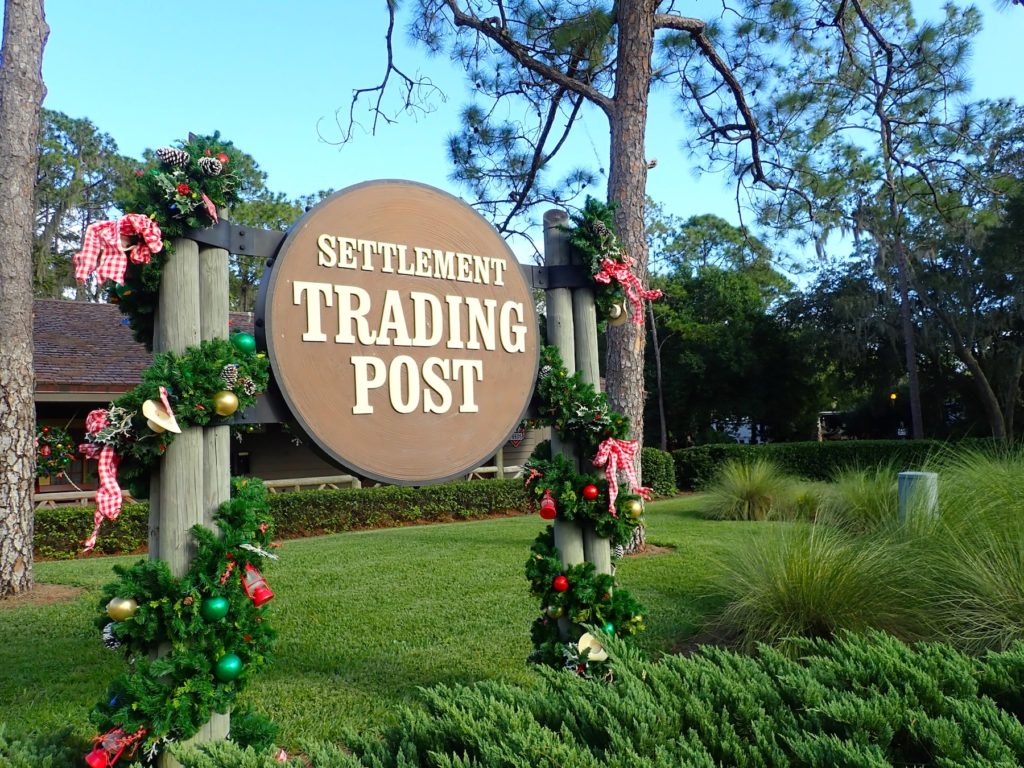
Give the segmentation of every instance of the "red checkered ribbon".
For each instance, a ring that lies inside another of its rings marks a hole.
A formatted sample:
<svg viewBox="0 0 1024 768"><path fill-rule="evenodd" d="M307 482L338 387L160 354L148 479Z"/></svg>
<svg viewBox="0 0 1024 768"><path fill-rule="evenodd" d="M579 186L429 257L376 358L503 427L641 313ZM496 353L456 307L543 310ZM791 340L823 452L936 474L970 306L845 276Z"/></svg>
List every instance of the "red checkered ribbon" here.
<svg viewBox="0 0 1024 768"><path fill-rule="evenodd" d="M95 496L96 510L94 514L94 528L92 534L84 543L84 551L91 551L96 544L100 527L104 519L115 520L119 516L122 506L122 493L117 480L117 470L120 460L112 445L99 445L91 442L79 445L79 451L90 459L98 459L98 468L100 483ZM89 435L94 435L107 426L106 410L98 409L89 413L86 419L86 428Z"/></svg>
<svg viewBox="0 0 1024 768"><path fill-rule="evenodd" d="M633 305L632 322L638 324L644 324L643 305L643 299L655 300L662 296L662 291L657 289L644 289L636 275L631 272L630 268L636 261L630 257L625 255L623 263L607 258L603 259L600 271L593 276L595 280L608 285L614 279L622 285L628 298Z"/></svg>
<svg viewBox="0 0 1024 768"><path fill-rule="evenodd" d="M634 470L634 462L639 446L638 441L619 440L612 438L608 438L599 445L597 453L592 463L597 467L604 467L609 489L609 510L613 517L618 517L615 508L615 503L618 493L618 472L626 474L630 490L638 494L647 501L651 499L651 489L640 485Z"/></svg>
<svg viewBox="0 0 1024 768"><path fill-rule="evenodd" d="M148 217L140 214L127 214L121 219L94 223L87 227L83 240L82 250L74 256L75 278L79 281L85 281L94 271L101 282L110 280L122 285L129 257L133 263L145 264L150 262L152 254L160 251L163 246L162 234L157 223ZM127 249L122 243L122 238L128 238L136 236L142 241Z"/></svg>

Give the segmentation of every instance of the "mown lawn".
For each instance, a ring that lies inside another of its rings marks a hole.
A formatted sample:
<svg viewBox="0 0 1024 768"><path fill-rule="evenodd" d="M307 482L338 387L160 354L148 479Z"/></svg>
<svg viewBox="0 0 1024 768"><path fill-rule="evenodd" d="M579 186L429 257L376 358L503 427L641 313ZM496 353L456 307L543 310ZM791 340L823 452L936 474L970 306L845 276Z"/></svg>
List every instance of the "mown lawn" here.
<svg viewBox="0 0 1024 768"><path fill-rule="evenodd" d="M280 741L293 746L300 738L336 739L345 725L359 728L387 721L397 704L416 700L418 687L493 678L529 686L534 678L525 659L530 650L529 627L538 610L522 574L530 543L544 524L537 516L359 532L286 542L267 577L277 596L268 610L277 632L276 663L246 690L243 702L270 716L281 725ZM135 560L134 556L36 564L38 582L83 587L87 591L75 600L52 606L0 606L0 721L14 734L71 727L76 733L93 734L86 715L122 664L118 653L105 650L93 624L99 587L112 578L112 565ZM757 524L703 521L693 513L699 496L652 503L647 514L649 542L674 549L665 553L628 559L620 564L617 578L645 604L649 630L638 640L653 655L680 648L698 629L707 604L701 590L713 552L754 534Z"/></svg>

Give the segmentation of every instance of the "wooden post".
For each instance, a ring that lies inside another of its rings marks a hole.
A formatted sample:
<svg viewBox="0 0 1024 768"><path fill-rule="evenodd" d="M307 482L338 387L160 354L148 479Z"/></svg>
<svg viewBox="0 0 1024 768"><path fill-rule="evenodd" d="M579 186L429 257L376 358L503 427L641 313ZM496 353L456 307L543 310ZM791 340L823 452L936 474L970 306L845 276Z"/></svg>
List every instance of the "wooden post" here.
<svg viewBox="0 0 1024 768"><path fill-rule="evenodd" d="M495 457L496 469L496 477L499 479L504 479L505 475L504 466L504 455L503 446L497 450Z"/></svg>
<svg viewBox="0 0 1024 768"><path fill-rule="evenodd" d="M204 450L205 441L203 428L192 427L186 429L169 445L161 463L156 492L150 495L157 500L158 518L155 535L157 550L150 553L150 558L158 557L167 563L173 575L180 577L188 571L195 550L189 529L205 521ZM198 346L201 340L201 280L198 242L187 239L178 239L173 242L173 252L165 265L160 286L158 323L154 338L154 352L169 351L182 354L188 347ZM218 737L213 734L213 728L223 732L218 738L226 736L226 721L220 717L219 722L204 725L191 741L207 741ZM179 762L165 752L160 755L158 763L159 768L180 768Z"/></svg>
<svg viewBox="0 0 1024 768"><path fill-rule="evenodd" d="M203 439L202 428L187 428L169 445L161 463L161 473L158 498L160 517L157 539L160 559L165 560L174 576L179 577L188 571L192 555L193 545L189 532L192 526L203 521ZM199 250L196 241L180 239L173 242L173 251L164 268L160 289L160 305L158 338L161 351L180 353L200 343L200 301Z"/></svg>
<svg viewBox="0 0 1024 768"><path fill-rule="evenodd" d="M229 338L229 255L225 249L205 247L199 250L200 300L200 334L203 341ZM231 429L229 425L207 426L202 432L203 442L203 525L214 528L213 515L223 503L230 499L230 449ZM192 741L199 742L223 740L227 738L230 724L230 710L223 713L213 712L209 722L201 728Z"/></svg>
<svg viewBox="0 0 1024 768"><path fill-rule="evenodd" d="M572 375L576 365L573 309L571 291L567 288L554 288L546 291L547 314L547 342L559 349L568 372ZM569 220L567 214L559 210L549 210L544 215L545 265L549 267L569 264L568 238L564 228ZM583 535L581 527L577 522L558 519L554 524L555 545L559 550L563 566L567 567L584 561ZM551 436L551 454L564 453L576 460L575 446L563 444L554 431ZM567 632L568 626L563 628L563 635Z"/></svg>
<svg viewBox="0 0 1024 768"><path fill-rule="evenodd" d="M593 288L586 287L572 289L572 305L575 351L575 365L583 381L592 385L597 392L601 390L600 383L596 309ZM583 546L584 556L587 561L593 563L598 573L612 574L610 539L598 536L593 526L588 524L583 526ZM583 456L580 462L584 464L581 470L590 471L594 468L588 465L592 457Z"/></svg>

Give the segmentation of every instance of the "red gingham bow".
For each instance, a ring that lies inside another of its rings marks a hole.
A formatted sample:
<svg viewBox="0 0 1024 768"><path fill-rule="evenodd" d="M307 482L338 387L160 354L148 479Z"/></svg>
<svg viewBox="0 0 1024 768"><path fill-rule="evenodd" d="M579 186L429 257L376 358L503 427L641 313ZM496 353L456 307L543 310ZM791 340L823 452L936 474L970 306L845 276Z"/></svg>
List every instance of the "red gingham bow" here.
<svg viewBox="0 0 1024 768"><path fill-rule="evenodd" d="M636 262L630 256L624 256L625 261L621 262L606 258L601 262L601 270L593 276L596 281L608 284L614 279L622 285L628 298L633 305L632 322L639 325L644 323L642 299L656 300L662 296L662 291L655 289L644 289L636 275L631 272L630 267Z"/></svg>
<svg viewBox="0 0 1024 768"><path fill-rule="evenodd" d="M98 445L94 443L79 444L79 451L90 459L98 459L98 468L100 483L95 496L96 508L94 515L94 528L92 534L84 543L84 551L90 551L96 544L100 527L104 519L114 520L118 518L122 507L122 493L117 480L117 470L120 460L112 445ZM89 434L94 435L107 426L107 413L100 408L90 412L86 419L86 427Z"/></svg>
<svg viewBox="0 0 1024 768"><path fill-rule="evenodd" d="M145 264L150 262L152 254L160 251L163 246L162 234L157 223L144 215L130 213L117 220L98 222L88 226L84 235L82 250L74 256L75 276L78 281L85 281L94 270L100 282L110 280L122 285L129 256L133 263ZM142 240L127 251L122 245L122 237L139 236Z"/></svg>
<svg viewBox="0 0 1024 768"><path fill-rule="evenodd" d="M618 493L618 473L623 471L629 482L630 490L638 494L646 500L650 500L651 488L641 487L634 471L634 460L639 447L638 441L619 440L612 438L608 438L599 445L597 453L592 463L597 467L605 467L605 474L609 488L609 510L613 517L618 517L615 508L615 503Z"/></svg>

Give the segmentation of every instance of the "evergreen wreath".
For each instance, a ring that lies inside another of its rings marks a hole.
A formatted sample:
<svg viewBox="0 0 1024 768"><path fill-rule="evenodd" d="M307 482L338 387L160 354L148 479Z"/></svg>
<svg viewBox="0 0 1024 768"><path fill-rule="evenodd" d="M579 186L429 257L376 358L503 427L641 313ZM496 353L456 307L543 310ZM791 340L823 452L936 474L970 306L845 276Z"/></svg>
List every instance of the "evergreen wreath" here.
<svg viewBox="0 0 1024 768"><path fill-rule="evenodd" d="M174 578L163 560L140 561L131 566L114 566L119 581L104 586L96 625L108 639L108 647L121 647L129 666L110 686L106 700L95 707L89 719L102 731L120 731L127 735L145 731L145 746L154 751L164 742L191 738L214 712L225 712L250 678L270 660L270 647L274 632L244 584L250 568L276 556L269 552L273 530L264 483L254 478L232 478L232 499L221 506L215 518L221 536L197 524L191 531L196 547L189 571L181 578ZM112 622L108 612L111 601L133 601L136 606L128 617ZM152 659L149 653L158 646L168 651Z"/></svg>
<svg viewBox="0 0 1024 768"><path fill-rule="evenodd" d="M173 432L155 432L148 425L142 407L145 401L158 399L160 386L165 387L177 422L182 429L193 426L202 426L227 419L216 413L215 398L219 393L234 389L240 411L255 404L257 395L265 390L269 376L269 364L265 354L244 351L228 340L215 339L201 342L200 346L188 348L182 355L171 352L160 353L154 356L152 365L142 374L142 382L113 403L107 413L108 427L94 435L87 435L87 440L102 445L111 445L121 460L119 475L127 480L139 477L155 464L175 437ZM252 383L251 387L234 387L224 376L225 369L231 371L229 378Z"/></svg>
<svg viewBox="0 0 1024 768"><path fill-rule="evenodd" d="M163 268L172 250L171 241L186 236L189 231L208 227L217 221L216 211L238 203L238 176L231 170L237 163L238 154L231 142L221 140L219 131L210 136L189 135L188 140L176 142L178 146L159 148L145 166L135 171L135 180L119 191L116 202L122 211L146 215L157 222L164 240L164 249L153 255L148 265L129 262L123 285L106 282L108 301L117 304L128 318L135 338L152 351L154 316Z"/></svg>
<svg viewBox="0 0 1024 768"><path fill-rule="evenodd" d="M62 476L75 458L75 444L69 433L61 427L45 426L36 426L36 478Z"/></svg>

